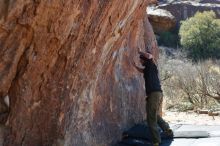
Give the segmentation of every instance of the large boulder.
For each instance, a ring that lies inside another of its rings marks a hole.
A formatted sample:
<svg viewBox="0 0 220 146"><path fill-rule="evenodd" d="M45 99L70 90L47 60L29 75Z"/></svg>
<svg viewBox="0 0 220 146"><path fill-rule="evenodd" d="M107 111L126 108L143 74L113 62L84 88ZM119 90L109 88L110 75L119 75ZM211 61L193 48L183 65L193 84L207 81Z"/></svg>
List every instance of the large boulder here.
<svg viewBox="0 0 220 146"><path fill-rule="evenodd" d="M159 0L157 1L161 4L162 3L168 3L179 2L186 1L193 2L206 3L216 4L220 4L220 0Z"/></svg>
<svg viewBox="0 0 220 146"><path fill-rule="evenodd" d="M163 32L170 31L175 28L176 24L176 22L175 18L169 11L161 9L158 9L154 7L148 7L147 10L147 12L149 20L153 27L155 33L159 34Z"/></svg>
<svg viewBox="0 0 220 146"><path fill-rule="evenodd" d="M176 19L177 23L177 27L179 27L181 19L182 20L186 20L186 19L191 17L194 16L195 13L199 11L201 12L206 11L211 11L211 10L215 12L218 19L219 17L220 19L220 4L216 3L201 3L190 1L179 1L170 3L164 4L162 4L157 7L159 9L163 9L169 11Z"/></svg>
<svg viewBox="0 0 220 146"><path fill-rule="evenodd" d="M7 96L10 98L10 110L6 125L10 129L4 145L7 146L108 146L117 141L120 137L123 130L145 119L145 96L143 78L131 65L131 59L138 61L137 48L145 49L146 48L151 50L155 56L158 56L156 41L151 27L145 13L148 0L142 0L64 0L11 0L9 1L4 1L0 7L0 100Z"/></svg>
<svg viewBox="0 0 220 146"><path fill-rule="evenodd" d="M220 0L201 0L200 3L207 3L216 4L220 4Z"/></svg>

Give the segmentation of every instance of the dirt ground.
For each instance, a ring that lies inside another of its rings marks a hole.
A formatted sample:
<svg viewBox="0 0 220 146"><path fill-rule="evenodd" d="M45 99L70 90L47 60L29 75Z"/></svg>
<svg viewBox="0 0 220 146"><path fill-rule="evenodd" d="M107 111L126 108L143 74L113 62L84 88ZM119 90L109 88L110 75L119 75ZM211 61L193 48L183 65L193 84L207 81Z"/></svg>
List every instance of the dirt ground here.
<svg viewBox="0 0 220 146"><path fill-rule="evenodd" d="M167 111L163 111L163 118L168 122L174 124L186 124L203 125L220 125L220 116L216 116L212 117L213 116L209 116L206 114L200 114L193 112L195 111L183 112L175 112Z"/></svg>

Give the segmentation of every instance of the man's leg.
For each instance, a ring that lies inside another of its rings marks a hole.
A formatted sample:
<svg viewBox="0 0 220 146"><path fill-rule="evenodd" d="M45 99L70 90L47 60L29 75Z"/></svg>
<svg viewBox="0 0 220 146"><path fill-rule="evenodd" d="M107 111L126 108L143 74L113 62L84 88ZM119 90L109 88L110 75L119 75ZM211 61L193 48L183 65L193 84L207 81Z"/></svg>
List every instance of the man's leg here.
<svg viewBox="0 0 220 146"><path fill-rule="evenodd" d="M169 124L161 117L159 113L158 112L157 118L157 122L161 129L162 129L164 134L169 137L173 137L173 132L170 128ZM161 97L162 97L159 102L159 107L162 107L163 96L161 93Z"/></svg>
<svg viewBox="0 0 220 146"><path fill-rule="evenodd" d="M160 127L163 131L165 131L169 129L170 129L169 124L161 117L159 111L160 113L159 109L160 111L162 107L163 98L163 94L161 92L161 97L159 103L158 102L159 105L157 118L157 122Z"/></svg>
<svg viewBox="0 0 220 146"><path fill-rule="evenodd" d="M147 109L147 118L148 126L149 126L152 137L152 142L155 143L161 143L161 141L160 134L157 127L157 116L159 107L159 103L161 96L161 92L154 92L150 94L147 98L146 111Z"/></svg>
<svg viewBox="0 0 220 146"><path fill-rule="evenodd" d="M168 131L166 130L170 129L169 124L159 115L157 115L157 122L160 127L163 131Z"/></svg>

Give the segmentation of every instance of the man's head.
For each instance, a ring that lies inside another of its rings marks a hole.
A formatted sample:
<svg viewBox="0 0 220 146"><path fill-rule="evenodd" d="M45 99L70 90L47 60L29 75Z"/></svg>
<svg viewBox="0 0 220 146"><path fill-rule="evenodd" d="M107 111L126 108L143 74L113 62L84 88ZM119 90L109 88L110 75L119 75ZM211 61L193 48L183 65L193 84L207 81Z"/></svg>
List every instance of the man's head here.
<svg viewBox="0 0 220 146"><path fill-rule="evenodd" d="M144 65L146 61L148 61L152 59L153 58L152 54L148 53L145 53L140 51L139 54L141 55L139 56L141 64Z"/></svg>

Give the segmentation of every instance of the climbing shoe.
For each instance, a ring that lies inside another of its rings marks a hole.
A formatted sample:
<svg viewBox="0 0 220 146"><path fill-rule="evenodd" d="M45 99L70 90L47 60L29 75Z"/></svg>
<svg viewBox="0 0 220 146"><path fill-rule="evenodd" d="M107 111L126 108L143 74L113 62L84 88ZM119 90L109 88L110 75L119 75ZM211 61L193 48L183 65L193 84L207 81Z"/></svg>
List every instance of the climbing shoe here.
<svg viewBox="0 0 220 146"><path fill-rule="evenodd" d="M153 143L153 146L159 146L159 143Z"/></svg>
<svg viewBox="0 0 220 146"><path fill-rule="evenodd" d="M174 135L172 129L168 129L163 132L165 136L170 137L168 138L173 138Z"/></svg>

